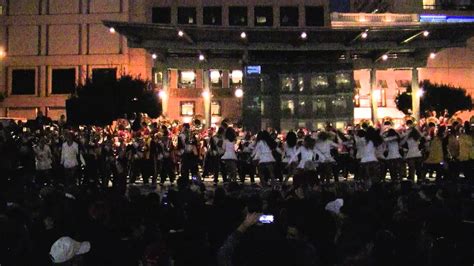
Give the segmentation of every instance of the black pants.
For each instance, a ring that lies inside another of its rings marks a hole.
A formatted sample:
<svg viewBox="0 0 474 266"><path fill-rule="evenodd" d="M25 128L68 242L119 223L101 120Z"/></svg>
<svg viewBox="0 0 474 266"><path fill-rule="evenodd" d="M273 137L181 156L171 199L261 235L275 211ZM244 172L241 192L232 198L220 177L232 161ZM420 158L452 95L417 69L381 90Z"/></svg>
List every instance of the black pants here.
<svg viewBox="0 0 474 266"><path fill-rule="evenodd" d="M175 170L175 165L172 159L168 157L169 158L164 157L162 161L162 166L160 176L160 183L162 184L167 180L165 179L169 178L170 182L173 183L176 177Z"/></svg>
<svg viewBox="0 0 474 266"><path fill-rule="evenodd" d="M185 153L182 155L181 162L181 178L184 180L189 180L189 174L191 174L191 176L196 177L198 176L198 157L195 155L191 153Z"/></svg>
<svg viewBox="0 0 474 266"><path fill-rule="evenodd" d="M241 183L242 182L244 182L247 175L249 175L252 184L253 182L254 184L255 180L256 168L252 161L247 159L240 159L238 162L239 175Z"/></svg>
<svg viewBox="0 0 474 266"><path fill-rule="evenodd" d="M152 176L154 171L154 167L153 160L151 159L142 159L141 162L141 171L143 182L144 184L148 184L149 182L150 177Z"/></svg>
<svg viewBox="0 0 474 266"><path fill-rule="evenodd" d="M415 172L417 177L417 182L424 180L425 176L423 176L422 171L422 159L421 157L418 157L414 158L408 158L406 159L406 163L408 167L408 175L407 177L408 179L413 181L414 180ZM403 166L403 170L405 170L405 166Z"/></svg>

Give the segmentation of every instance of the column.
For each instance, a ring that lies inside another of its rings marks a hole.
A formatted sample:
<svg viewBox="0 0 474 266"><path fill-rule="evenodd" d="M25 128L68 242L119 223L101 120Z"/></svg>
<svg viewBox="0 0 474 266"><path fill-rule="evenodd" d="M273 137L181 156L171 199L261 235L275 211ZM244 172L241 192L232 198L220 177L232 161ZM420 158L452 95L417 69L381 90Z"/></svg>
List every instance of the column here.
<svg viewBox="0 0 474 266"><path fill-rule="evenodd" d="M371 108L371 117L374 124L374 126L377 122L378 116L378 101L376 96L375 93L377 85L376 69L372 68L370 71L370 88Z"/></svg>
<svg viewBox="0 0 474 266"><path fill-rule="evenodd" d="M166 68L162 69L162 89L163 93L160 94L162 103L162 114L166 116L167 116L168 111L169 93L169 83L168 70L169 69Z"/></svg>
<svg viewBox="0 0 474 266"><path fill-rule="evenodd" d="M209 74L209 70L203 70L203 75L202 79L203 85L203 98L204 110L206 125L206 127L210 127L212 125L211 104L212 94L210 88Z"/></svg>
<svg viewBox="0 0 474 266"><path fill-rule="evenodd" d="M418 120L419 122L420 114L420 94L419 89L420 91L419 84L419 73L417 68L412 68L412 81L411 85L412 93L411 91L412 101L412 113L417 122Z"/></svg>

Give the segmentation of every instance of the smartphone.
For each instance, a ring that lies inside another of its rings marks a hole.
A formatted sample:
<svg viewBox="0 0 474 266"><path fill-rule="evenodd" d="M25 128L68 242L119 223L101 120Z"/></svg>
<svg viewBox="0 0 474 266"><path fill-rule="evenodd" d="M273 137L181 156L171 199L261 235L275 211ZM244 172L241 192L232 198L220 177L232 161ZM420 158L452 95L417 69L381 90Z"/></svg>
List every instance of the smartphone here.
<svg viewBox="0 0 474 266"><path fill-rule="evenodd" d="M259 222L263 224L272 224L274 221L274 216L272 215L261 215L259 218Z"/></svg>

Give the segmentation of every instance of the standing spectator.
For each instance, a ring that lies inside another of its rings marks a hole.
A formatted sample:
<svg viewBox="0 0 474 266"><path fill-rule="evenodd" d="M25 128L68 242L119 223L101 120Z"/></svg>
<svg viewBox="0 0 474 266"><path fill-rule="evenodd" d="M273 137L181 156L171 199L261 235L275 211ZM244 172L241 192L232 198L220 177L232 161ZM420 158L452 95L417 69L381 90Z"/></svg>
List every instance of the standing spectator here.
<svg viewBox="0 0 474 266"><path fill-rule="evenodd" d="M422 175L422 153L419 147L422 136L420 132L416 128L412 126L413 122L409 120L410 123L406 122L409 128L406 134L400 142L401 146L406 144L407 147L407 151L405 155L405 160L408 167L408 179L414 181L415 172L417 177L417 182L420 182L424 180L424 177Z"/></svg>
<svg viewBox="0 0 474 266"><path fill-rule="evenodd" d="M225 139L223 143L224 154L222 155L221 160L224 161L224 164L226 168L226 171L231 181L234 182L236 181L237 171L237 156L235 150L236 133L232 127L227 127L225 135Z"/></svg>
<svg viewBox="0 0 474 266"><path fill-rule="evenodd" d="M66 186L70 186L77 183L78 169L80 164L79 162L80 154L78 145L73 139L73 135L69 132L66 136L66 141L62 144L60 164L64 169L64 181Z"/></svg>
<svg viewBox="0 0 474 266"><path fill-rule="evenodd" d="M256 144L255 148L253 152L253 158L258 161L258 172L260 179L261 185L266 185L269 180L274 181L274 166L275 160L272 154L272 148L274 148L275 144L270 135L267 131L260 131L257 135Z"/></svg>
<svg viewBox="0 0 474 266"><path fill-rule="evenodd" d="M474 140L470 124L466 121L464 125L464 132L461 133L459 137L459 158L458 156L459 162L460 170L464 175L466 179L472 180L473 176L474 168Z"/></svg>
<svg viewBox="0 0 474 266"><path fill-rule="evenodd" d="M38 145L33 147L35 155L36 180L36 183L41 186L44 184L48 184L51 182L51 178L52 160L53 159L52 155L51 150L44 137L42 137L39 141Z"/></svg>

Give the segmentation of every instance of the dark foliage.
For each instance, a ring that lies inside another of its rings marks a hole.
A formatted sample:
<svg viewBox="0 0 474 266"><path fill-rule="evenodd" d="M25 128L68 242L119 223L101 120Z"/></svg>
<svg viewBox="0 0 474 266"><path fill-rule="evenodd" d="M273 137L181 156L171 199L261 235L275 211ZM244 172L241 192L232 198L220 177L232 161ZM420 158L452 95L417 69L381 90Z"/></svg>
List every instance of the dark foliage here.
<svg viewBox="0 0 474 266"><path fill-rule="evenodd" d="M127 75L125 75L116 80L111 80L97 81L87 80L86 83L78 86L70 99L68 100L66 105L68 114L68 120L73 124L86 124L105 125L118 118L135 113L144 113L153 118L158 117L161 113L161 105L157 95L150 87L147 81Z"/></svg>
<svg viewBox="0 0 474 266"><path fill-rule="evenodd" d="M424 93L421 99L420 110L434 110L438 113L442 113L446 108L451 115L458 111L465 110L472 110L472 100L471 96L467 94L465 89L442 84L431 83L430 81L426 80L420 84L420 88L423 88ZM408 88L407 91L397 96L395 101L398 109L407 114L412 105L411 92L411 88Z"/></svg>

